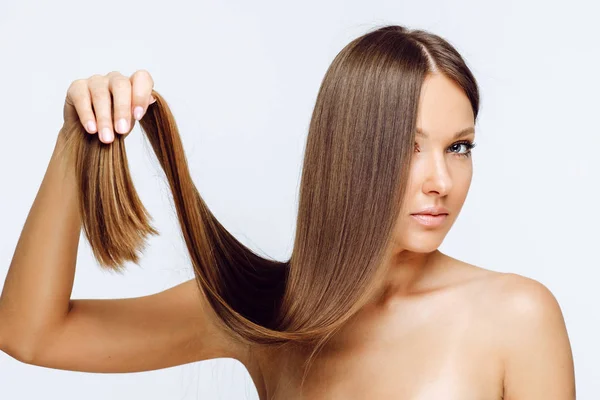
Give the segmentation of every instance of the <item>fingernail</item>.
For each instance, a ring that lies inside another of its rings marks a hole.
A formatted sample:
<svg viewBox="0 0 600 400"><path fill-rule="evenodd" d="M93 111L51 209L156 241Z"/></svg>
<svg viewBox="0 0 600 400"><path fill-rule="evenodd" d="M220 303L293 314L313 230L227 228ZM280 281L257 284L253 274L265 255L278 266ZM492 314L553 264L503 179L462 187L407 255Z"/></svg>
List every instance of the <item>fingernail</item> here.
<svg viewBox="0 0 600 400"><path fill-rule="evenodd" d="M95 132L96 130L96 125L94 121L91 120L87 122L86 126L88 130L88 132Z"/></svg>
<svg viewBox="0 0 600 400"><path fill-rule="evenodd" d="M113 137L111 130L109 128L105 127L106 128L103 128L101 132L102 138L105 142L109 142L112 141Z"/></svg>
<svg viewBox="0 0 600 400"><path fill-rule="evenodd" d="M142 117L143 112L143 108L140 106L136 106L134 110L134 118L139 121Z"/></svg>
<svg viewBox="0 0 600 400"><path fill-rule="evenodd" d="M123 118L122 118L117 121L117 131L120 133L126 133L128 130L128 122Z"/></svg>

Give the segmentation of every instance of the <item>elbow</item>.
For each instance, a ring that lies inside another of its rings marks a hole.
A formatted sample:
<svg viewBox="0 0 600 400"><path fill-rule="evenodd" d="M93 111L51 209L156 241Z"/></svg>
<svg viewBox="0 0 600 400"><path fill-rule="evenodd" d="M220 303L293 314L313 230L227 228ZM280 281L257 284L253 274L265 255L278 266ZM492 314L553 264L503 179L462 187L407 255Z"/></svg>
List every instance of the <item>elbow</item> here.
<svg viewBox="0 0 600 400"><path fill-rule="evenodd" d="M25 340L27 335L22 335L10 329L12 325L7 320L0 315L0 351L21 362L29 364L34 363L35 347L31 344L31 340Z"/></svg>
<svg viewBox="0 0 600 400"><path fill-rule="evenodd" d="M2 333L0 333L0 350L11 357L21 362L28 364L34 364L34 356L35 354L33 346L25 344L15 340L13 340Z"/></svg>
<svg viewBox="0 0 600 400"><path fill-rule="evenodd" d="M0 350L11 357L23 363L28 364L34 364L34 360L33 353L29 348L25 348L14 346L3 346Z"/></svg>
<svg viewBox="0 0 600 400"><path fill-rule="evenodd" d="M14 318L0 311L0 351L19 361L27 364L36 365L36 361L45 350L49 341L56 330L56 325L51 325L47 323L26 323L24 318L19 319L19 317Z"/></svg>

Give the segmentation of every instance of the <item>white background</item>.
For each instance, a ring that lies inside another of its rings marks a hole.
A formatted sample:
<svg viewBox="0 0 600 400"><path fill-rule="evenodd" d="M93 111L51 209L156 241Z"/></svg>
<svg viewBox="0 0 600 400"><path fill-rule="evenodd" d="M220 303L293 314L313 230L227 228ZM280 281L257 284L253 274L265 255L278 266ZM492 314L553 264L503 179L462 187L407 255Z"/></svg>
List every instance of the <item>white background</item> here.
<svg viewBox="0 0 600 400"><path fill-rule="evenodd" d="M0 284L4 279L24 222L42 180L61 124L65 91L73 80L116 70L130 76L136 69L148 69L155 79L155 89L165 97L176 116L196 186L214 213L231 232L248 246L283 261L291 254L303 145L319 85L330 62L349 41L377 25L396 24L429 30L449 40L466 59L480 85L482 103L473 153L474 177L463 211L440 249L453 257L490 269L521 274L543 282L561 303L573 349L579 399L600 399L600 318L599 261L600 191L599 66L600 10L597 2L519 1L307 1L299 2L255 1L11 1L0 2L0 111L2 147L0 162ZM0 352L0 399L258 399L245 367L231 359L209 360L151 372L128 374L93 374L49 369L23 364ZM128 139L128 153L136 187L162 236L151 239L140 269L132 264L123 278L99 269L82 235L72 298L135 297L160 291L193 277L165 179L138 127Z"/></svg>

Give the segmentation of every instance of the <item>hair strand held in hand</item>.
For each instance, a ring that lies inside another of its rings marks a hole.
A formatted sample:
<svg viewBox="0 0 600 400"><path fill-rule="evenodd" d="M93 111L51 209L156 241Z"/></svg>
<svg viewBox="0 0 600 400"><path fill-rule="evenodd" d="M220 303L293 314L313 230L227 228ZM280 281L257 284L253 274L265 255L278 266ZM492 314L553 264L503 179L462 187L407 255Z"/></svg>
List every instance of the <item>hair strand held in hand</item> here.
<svg viewBox="0 0 600 400"><path fill-rule="evenodd" d="M457 50L441 37L421 30L410 30L401 26L383 26L355 39L339 52L328 69L321 84L312 116L305 150L294 245L290 260L281 262L261 257L241 243L222 226L205 204L192 180L175 120L164 98L154 91L155 103L150 105L140 124L168 180L185 242L190 255L197 283L229 332L248 343L267 345L310 344L312 351L307 360L303 382L312 359L325 344L378 290L377 284L386 271L382 261L390 248L393 229L401 208L414 145L417 110L422 83L428 73L441 73L450 78L466 92L477 118L479 97L476 81ZM124 138L118 137L108 146L85 132L79 124L68 133L67 147L74 153L81 193L80 207L85 234L101 266L120 271L126 261L138 262L148 235L159 233L150 225L151 219L136 193L127 165Z"/></svg>

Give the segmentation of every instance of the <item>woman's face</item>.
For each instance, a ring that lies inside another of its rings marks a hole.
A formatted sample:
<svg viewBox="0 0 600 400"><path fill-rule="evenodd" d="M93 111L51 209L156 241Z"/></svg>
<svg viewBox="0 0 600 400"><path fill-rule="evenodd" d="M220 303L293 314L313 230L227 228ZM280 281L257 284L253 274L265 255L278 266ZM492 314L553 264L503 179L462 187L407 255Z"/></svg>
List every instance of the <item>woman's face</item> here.
<svg viewBox="0 0 600 400"><path fill-rule="evenodd" d="M410 169L410 175L404 204L395 231L395 245L403 250L424 253L436 250L455 221L464 203L472 178L472 160L469 154L470 144L474 139L474 114L470 103L464 91L452 81L442 75L432 74L425 79L419 101L415 150ZM443 207L447 215L439 217L424 216L419 218L413 215L429 207ZM466 131L458 137L454 135L461 131Z"/></svg>

